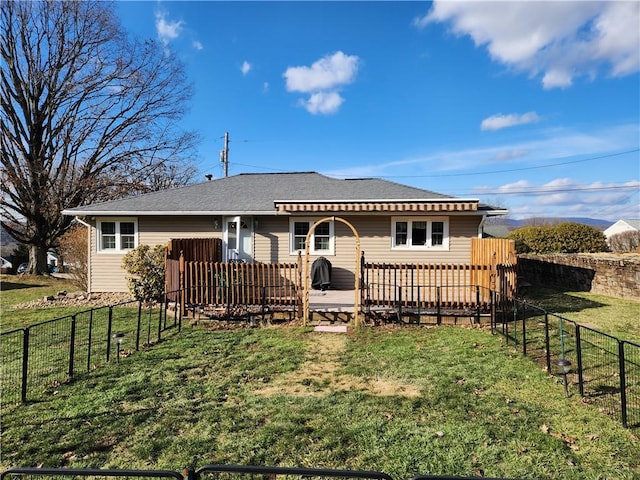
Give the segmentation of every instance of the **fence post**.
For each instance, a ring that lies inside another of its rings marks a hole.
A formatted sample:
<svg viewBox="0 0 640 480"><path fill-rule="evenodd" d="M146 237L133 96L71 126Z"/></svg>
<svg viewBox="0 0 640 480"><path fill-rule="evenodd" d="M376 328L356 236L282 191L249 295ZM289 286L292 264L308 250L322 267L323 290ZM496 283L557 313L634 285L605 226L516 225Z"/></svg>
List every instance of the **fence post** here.
<svg viewBox="0 0 640 480"><path fill-rule="evenodd" d="M618 341L619 359L620 380L620 384L622 415L622 423L624 428L628 428L627 408L626 385L626 361L625 363L624 341Z"/></svg>
<svg viewBox="0 0 640 480"><path fill-rule="evenodd" d="M398 323L402 323L402 287L398 285L397 290L397 305L396 309L397 315L397 319Z"/></svg>
<svg viewBox="0 0 640 480"><path fill-rule="evenodd" d="M91 357L92 345L93 323L93 316L94 310L92 307L89 314L89 326L88 335L87 358L87 374L91 369Z"/></svg>
<svg viewBox="0 0 640 480"><path fill-rule="evenodd" d="M583 366L582 358L581 339L581 333L580 324L575 323L576 346L576 350L578 367L578 376L579 392L582 398L584 395L584 389ZM563 353L563 359L564 357L564 351Z"/></svg>
<svg viewBox="0 0 640 480"><path fill-rule="evenodd" d="M142 302L140 299L138 302L137 329L136 327L136 351L139 351L140 338L141 330L141 326L142 306Z"/></svg>
<svg viewBox="0 0 640 480"><path fill-rule="evenodd" d="M546 310L544 314L545 328L545 344L546 358L546 362L547 372L551 374L551 358L550 347L549 328L549 324L548 313Z"/></svg>
<svg viewBox="0 0 640 480"><path fill-rule="evenodd" d="M495 335L496 333L496 326L497 322L496 313L496 294L495 290L489 290L489 298L491 302L491 333Z"/></svg>
<svg viewBox="0 0 640 480"><path fill-rule="evenodd" d="M107 337L106 363L107 362L109 362L110 358L111 339L112 331L112 319L113 307L109 305L108 310L108 316Z"/></svg>
<svg viewBox="0 0 640 480"><path fill-rule="evenodd" d="M440 292L441 287L437 285L436 290L436 305L437 321L437 325L441 325L442 321L441 314L441 290Z"/></svg>
<svg viewBox="0 0 640 480"><path fill-rule="evenodd" d="M69 351L69 365L68 374L69 378L72 378L74 374L74 363L75 347L76 325L76 315L74 314L71 318L70 348Z"/></svg>
<svg viewBox="0 0 640 480"><path fill-rule="evenodd" d="M161 340L162 320L162 309L160 306L159 310L158 325L158 332L157 341L160 342ZM152 310L153 303L152 305L151 301L150 304L149 308Z"/></svg>
<svg viewBox="0 0 640 480"><path fill-rule="evenodd" d="M526 330L526 324L527 314L526 305L526 301L523 301L523 305L522 314L523 317L522 322L522 331L523 351L523 355L526 356L527 354Z"/></svg>
<svg viewBox="0 0 640 480"><path fill-rule="evenodd" d="M186 310L185 309L186 293L185 270L185 261L182 249L179 257L179 276L180 306L180 310L181 316L185 314Z"/></svg>
<svg viewBox="0 0 640 480"><path fill-rule="evenodd" d="M476 285L475 290L476 288L476 324L480 324L480 287Z"/></svg>
<svg viewBox="0 0 640 480"><path fill-rule="evenodd" d="M517 326L518 312L518 308L517 303L515 297L512 299L513 319L513 327L514 333L513 331L514 341L514 346L517 346Z"/></svg>
<svg viewBox="0 0 640 480"><path fill-rule="evenodd" d="M151 320L152 312L150 307L149 310L147 317L147 346L151 345L150 337L151 331Z"/></svg>
<svg viewBox="0 0 640 480"><path fill-rule="evenodd" d="M29 346L29 342L30 328L28 327L23 330L23 347L22 370L21 399L22 403L26 403L27 399L28 368Z"/></svg>

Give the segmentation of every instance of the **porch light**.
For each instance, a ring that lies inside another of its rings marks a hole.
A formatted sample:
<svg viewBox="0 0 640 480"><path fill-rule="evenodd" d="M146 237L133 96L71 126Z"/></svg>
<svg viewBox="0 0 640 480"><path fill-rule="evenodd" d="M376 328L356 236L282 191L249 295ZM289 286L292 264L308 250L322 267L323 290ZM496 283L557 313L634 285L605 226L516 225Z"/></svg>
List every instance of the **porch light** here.
<svg viewBox="0 0 640 480"><path fill-rule="evenodd" d="M117 341L117 363L120 363L120 353L121 347L124 337L124 333L120 332L119 332L112 334L112 338Z"/></svg>
<svg viewBox="0 0 640 480"><path fill-rule="evenodd" d="M568 383L567 376L571 371L571 362L564 358L562 358L557 361L558 370L563 377L563 381L565 392L565 396L567 397L569 396L568 389Z"/></svg>

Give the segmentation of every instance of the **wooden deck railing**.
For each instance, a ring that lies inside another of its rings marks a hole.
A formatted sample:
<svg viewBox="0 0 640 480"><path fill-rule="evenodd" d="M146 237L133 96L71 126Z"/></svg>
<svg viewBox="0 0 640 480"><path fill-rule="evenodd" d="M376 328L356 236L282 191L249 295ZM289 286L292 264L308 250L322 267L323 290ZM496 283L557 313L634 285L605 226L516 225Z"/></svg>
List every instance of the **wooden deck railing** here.
<svg viewBox="0 0 640 480"><path fill-rule="evenodd" d="M496 268L486 265L446 264L407 264L365 263L363 270L363 286L362 297L363 305L389 307L397 306L399 302L403 307L415 307L421 309L426 309L438 306L445 308L462 308L489 307L491 291L497 288L512 288L515 284L515 266L503 266ZM498 279L498 274L506 278Z"/></svg>
<svg viewBox="0 0 640 480"><path fill-rule="evenodd" d="M183 309L187 305L207 305L218 306L241 305L266 305L270 306L297 305L301 297L301 271L299 263L278 263L274 264L256 263L233 263L187 261L181 260L167 260L167 291L180 290L182 298L171 299L182 303Z"/></svg>

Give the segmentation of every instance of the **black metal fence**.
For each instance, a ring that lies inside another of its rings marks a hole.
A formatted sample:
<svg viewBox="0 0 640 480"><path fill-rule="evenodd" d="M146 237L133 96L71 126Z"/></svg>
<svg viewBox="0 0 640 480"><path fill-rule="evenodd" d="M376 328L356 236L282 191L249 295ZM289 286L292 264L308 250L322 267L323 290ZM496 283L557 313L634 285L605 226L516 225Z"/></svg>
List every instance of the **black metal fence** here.
<svg viewBox="0 0 640 480"><path fill-rule="evenodd" d="M180 296L169 291L160 302L146 306L136 301L92 309L0 334L0 377L3 403L24 403L38 398L79 374L89 372L107 362L119 360L146 345L160 341L165 331L173 329L180 330L182 322L181 306L168 300ZM567 391L577 391L586 402L617 418L628 428L640 428L640 344L622 340L582 325L517 298L508 298L495 292L485 292L478 287L468 287L476 299L489 298L489 303L479 301L456 305L461 314L480 322L481 315L490 319L492 332L502 334L526 355L532 357L550 373L559 374L560 361L568 363L568 371L563 379ZM206 305L190 305L188 311L211 318L245 320L251 324L275 308L284 306L263 302L250 308L227 301L217 309L206 310ZM427 304L423 296L416 302L400 288L389 290L398 294L389 303L395 308L392 317L401 322L404 314L435 317L438 324L446 313L442 310L437 288L434 302Z"/></svg>
<svg viewBox="0 0 640 480"><path fill-rule="evenodd" d="M504 335L507 341L521 350L523 354L532 357L549 372L561 376L568 394L577 391L586 403L594 404L602 411L619 419L626 428L640 428L640 344L625 341L550 312L517 298L496 298L496 308L492 318L492 332Z"/></svg>
<svg viewBox="0 0 640 480"><path fill-rule="evenodd" d="M100 480L114 479L133 480L152 478L166 480L335 480L339 479L378 480L394 480L391 476L383 472L354 470L344 470L317 468L278 467L260 466L218 465L206 465L197 469L189 467L185 468L182 474L177 472L165 470L74 469L58 468L15 468L6 470L0 474L0 480L67 480L71 479ZM473 477L417 475L412 480L456 480L476 478L480 477ZM493 480L486 477L482 477L486 480ZM509 480L507 479L492 479L496 480Z"/></svg>
<svg viewBox="0 0 640 480"><path fill-rule="evenodd" d="M362 306L365 319L374 320L381 316L402 323L425 323L426 318L435 319L435 324L439 325L443 323L443 317L466 317L472 319L476 324L481 324L481 317L488 318L493 308L491 301L494 297L489 289L474 285L460 284L428 285L418 284L402 285L398 286L392 283L368 283L362 290Z"/></svg>
<svg viewBox="0 0 640 480"><path fill-rule="evenodd" d="M119 361L122 355L128 355L142 346L160 341L164 331L181 328L181 316L178 308L172 308L165 295L162 301L149 305L134 301L91 309L0 334L0 379L2 383L2 403L7 404L26 402L40 398L44 393L55 389L61 384L80 374L89 372L110 361Z"/></svg>

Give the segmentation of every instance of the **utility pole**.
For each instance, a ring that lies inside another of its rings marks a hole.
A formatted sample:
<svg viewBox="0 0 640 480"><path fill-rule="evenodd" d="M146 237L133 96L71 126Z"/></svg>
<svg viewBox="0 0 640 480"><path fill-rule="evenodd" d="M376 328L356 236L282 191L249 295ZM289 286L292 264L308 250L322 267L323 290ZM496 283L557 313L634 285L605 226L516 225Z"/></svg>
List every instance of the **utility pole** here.
<svg viewBox="0 0 640 480"><path fill-rule="evenodd" d="M225 131L224 140L224 149L220 151L220 160L223 165L224 169L224 176L228 178L228 157L229 145L229 133Z"/></svg>

